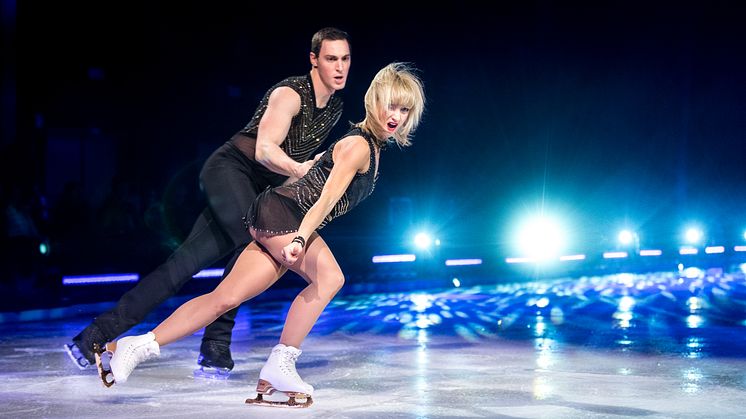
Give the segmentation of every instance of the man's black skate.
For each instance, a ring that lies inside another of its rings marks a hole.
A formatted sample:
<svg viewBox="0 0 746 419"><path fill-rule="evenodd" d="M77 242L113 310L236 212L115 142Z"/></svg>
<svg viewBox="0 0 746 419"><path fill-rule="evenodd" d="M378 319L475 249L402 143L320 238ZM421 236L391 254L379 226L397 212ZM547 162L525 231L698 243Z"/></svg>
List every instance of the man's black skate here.
<svg viewBox="0 0 746 419"><path fill-rule="evenodd" d="M91 324L75 337L73 339L72 343L64 344L64 349L73 362L79 369L84 370L90 366L95 364L95 359L94 344L98 344L101 348L106 344L107 340L96 325Z"/></svg>
<svg viewBox="0 0 746 419"><path fill-rule="evenodd" d="M212 340L203 340L200 350L200 354L198 358L199 369L194 370L194 377L217 379L227 379L234 366L234 362L231 355L229 344L223 342Z"/></svg>

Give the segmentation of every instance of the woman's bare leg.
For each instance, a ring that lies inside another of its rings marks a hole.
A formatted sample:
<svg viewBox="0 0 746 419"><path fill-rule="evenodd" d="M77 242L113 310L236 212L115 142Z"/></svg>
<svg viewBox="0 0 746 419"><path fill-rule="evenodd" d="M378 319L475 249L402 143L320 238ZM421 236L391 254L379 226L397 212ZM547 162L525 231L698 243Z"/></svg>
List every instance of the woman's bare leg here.
<svg viewBox="0 0 746 419"><path fill-rule="evenodd" d="M302 290L293 302L288 313L280 340L282 344L299 348L325 308L344 284L344 277L342 271L328 246L318 234L314 233L310 238L305 253L290 269L302 276L310 284ZM280 236L259 238L262 243L277 260L281 260L281 249L291 241L294 234Z"/></svg>
<svg viewBox="0 0 746 419"><path fill-rule="evenodd" d="M195 298L183 304L170 316L156 327L153 331L160 346L166 345L195 332L208 325L222 314L259 294L276 282L286 269L258 246L255 242L251 242L239 257L233 269L227 277L223 279L214 291Z"/></svg>

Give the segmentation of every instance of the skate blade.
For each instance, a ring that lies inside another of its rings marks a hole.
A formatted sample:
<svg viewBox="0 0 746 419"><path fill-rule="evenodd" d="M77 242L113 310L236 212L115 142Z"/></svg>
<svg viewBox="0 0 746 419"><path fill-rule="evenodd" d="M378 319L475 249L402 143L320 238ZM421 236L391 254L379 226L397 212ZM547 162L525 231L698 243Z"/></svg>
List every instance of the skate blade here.
<svg viewBox="0 0 746 419"><path fill-rule="evenodd" d="M90 366L90 362L83 356L77 344L74 343L70 344L64 344L64 348L66 352L69 357L77 367L81 370L86 370Z"/></svg>
<svg viewBox="0 0 746 419"><path fill-rule="evenodd" d="M111 357L113 356L113 351L109 349L109 344L105 345L105 347L101 348L98 343L94 343L94 354L99 376L101 379L104 386L108 388L112 386L115 382L111 369L110 364Z"/></svg>
<svg viewBox="0 0 746 419"><path fill-rule="evenodd" d="M254 398L249 398L245 400L245 404L261 405L275 407L302 408L306 408L311 406L313 402L312 397L308 394L296 392L286 392L277 390L271 386L271 384L264 380L260 380L257 386L257 396Z"/></svg>
<svg viewBox="0 0 746 419"><path fill-rule="evenodd" d="M194 370L193 374L195 378L199 378L217 380L227 380L230 375L230 370L226 368L217 368L211 367L201 366Z"/></svg>

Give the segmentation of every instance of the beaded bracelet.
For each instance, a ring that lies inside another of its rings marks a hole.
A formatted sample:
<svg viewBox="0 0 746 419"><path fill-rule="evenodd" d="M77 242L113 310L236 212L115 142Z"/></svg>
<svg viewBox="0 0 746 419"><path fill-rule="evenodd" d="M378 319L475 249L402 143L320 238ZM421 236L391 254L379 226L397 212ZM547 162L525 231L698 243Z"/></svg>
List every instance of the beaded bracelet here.
<svg viewBox="0 0 746 419"><path fill-rule="evenodd" d="M305 248L306 241L304 237L299 235L299 236L294 237L292 241L290 242L295 242L300 243L302 248Z"/></svg>

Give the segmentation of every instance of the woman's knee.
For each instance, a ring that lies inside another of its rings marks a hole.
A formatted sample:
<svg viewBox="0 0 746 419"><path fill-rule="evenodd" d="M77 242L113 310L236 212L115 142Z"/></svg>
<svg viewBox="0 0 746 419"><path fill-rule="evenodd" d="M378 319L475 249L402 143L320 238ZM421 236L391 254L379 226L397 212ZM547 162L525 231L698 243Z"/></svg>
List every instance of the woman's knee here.
<svg viewBox="0 0 746 419"><path fill-rule="evenodd" d="M341 273L337 275L332 275L319 280L318 285L321 291L330 297L334 297L341 289L346 281L344 277Z"/></svg>
<svg viewBox="0 0 746 419"><path fill-rule="evenodd" d="M238 307L242 302L241 300L234 296L230 295L213 294L213 305L217 314L221 315L229 311L234 308Z"/></svg>

